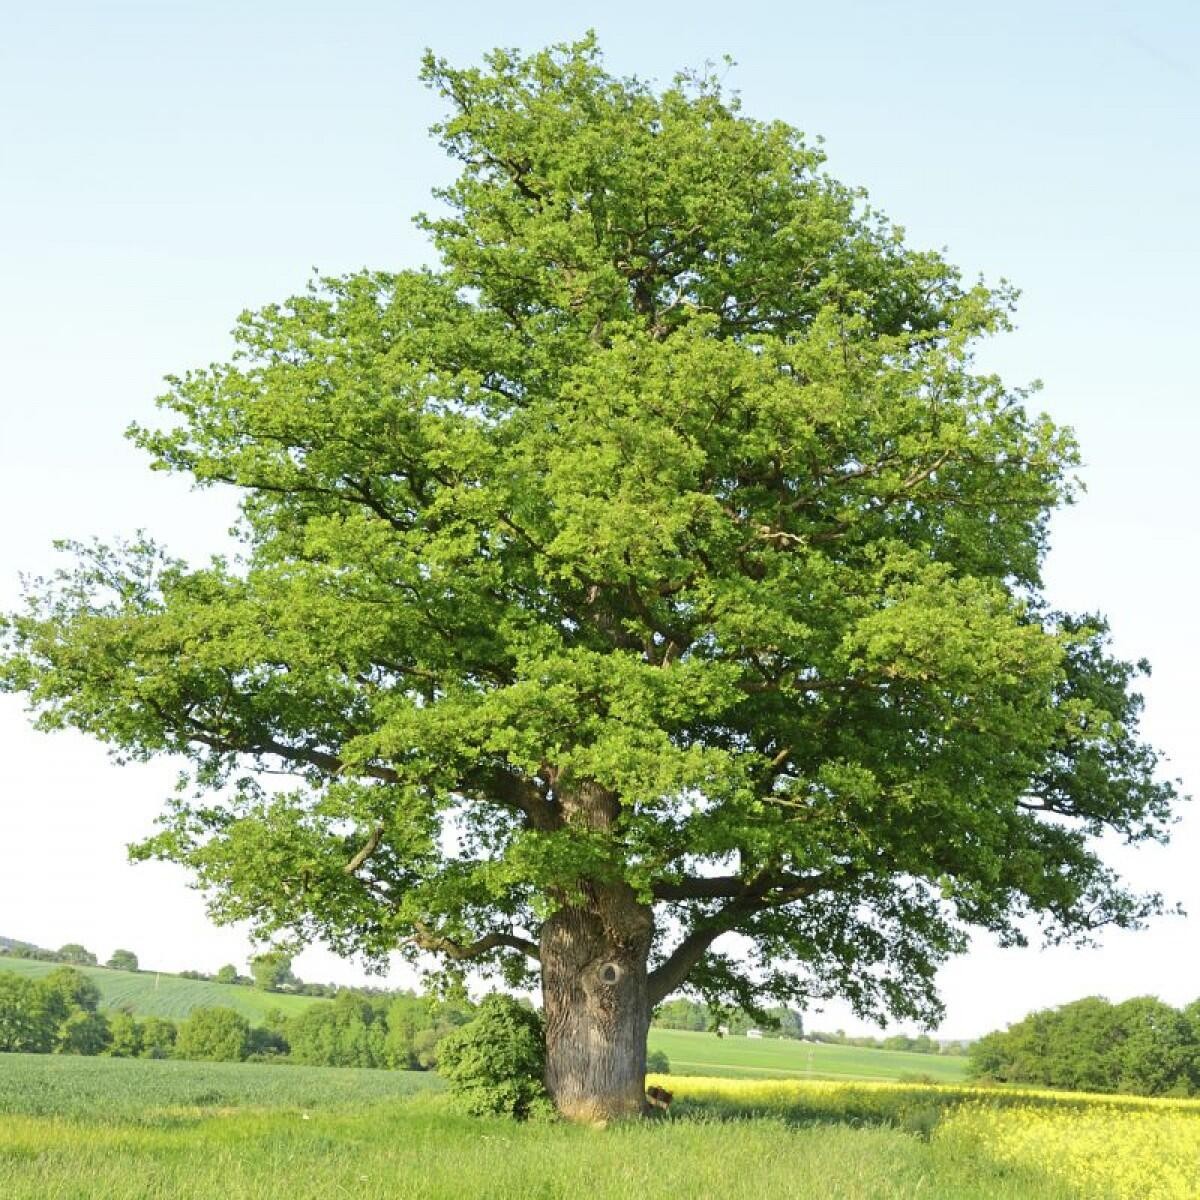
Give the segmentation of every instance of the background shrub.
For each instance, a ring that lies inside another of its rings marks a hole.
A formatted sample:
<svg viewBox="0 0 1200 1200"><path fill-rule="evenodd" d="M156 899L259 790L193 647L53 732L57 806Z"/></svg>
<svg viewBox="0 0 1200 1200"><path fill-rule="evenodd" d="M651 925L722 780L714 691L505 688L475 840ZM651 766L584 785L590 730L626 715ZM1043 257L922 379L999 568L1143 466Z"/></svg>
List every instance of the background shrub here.
<svg viewBox="0 0 1200 1200"><path fill-rule="evenodd" d="M175 1057L200 1061L242 1061L248 1055L250 1028L245 1018L232 1009L217 1007L196 1008L180 1025L175 1044Z"/></svg>

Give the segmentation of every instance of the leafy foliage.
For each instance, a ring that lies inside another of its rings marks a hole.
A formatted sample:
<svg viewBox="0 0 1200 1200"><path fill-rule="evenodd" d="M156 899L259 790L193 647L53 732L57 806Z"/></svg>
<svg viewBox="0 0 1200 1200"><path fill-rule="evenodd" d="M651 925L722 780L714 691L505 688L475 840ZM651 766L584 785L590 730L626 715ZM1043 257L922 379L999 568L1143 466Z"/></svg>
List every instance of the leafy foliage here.
<svg viewBox="0 0 1200 1200"><path fill-rule="evenodd" d="M252 958L250 965L255 987L265 991L274 991L296 980L291 968L292 956L287 951L280 949L272 949L259 954ZM236 971L234 981L220 980L222 982L236 982Z"/></svg>
<svg viewBox="0 0 1200 1200"><path fill-rule="evenodd" d="M1115 1005L1100 997L1090 997L1060 1007L1035 1012L1002 1032L993 1032L973 1043L968 1051L971 1072L976 1077L1079 1091L1188 1096L1200 1089L1200 1001L1181 1011L1153 997L1137 997Z"/></svg>
<svg viewBox="0 0 1200 1200"><path fill-rule="evenodd" d="M58 961L68 964L79 966L93 966L97 964L97 956L80 944L71 943L62 946L57 953Z"/></svg>
<svg viewBox="0 0 1200 1200"><path fill-rule="evenodd" d="M108 1053L115 1058L137 1058L142 1052L142 1028L134 1018L132 1013L123 1013L119 1011L108 1015Z"/></svg>
<svg viewBox="0 0 1200 1200"><path fill-rule="evenodd" d="M199 1061L233 1062L245 1060L250 1049L250 1027L245 1017L229 1008L210 1007L196 1009L179 1025L175 1046L176 1057Z"/></svg>
<svg viewBox="0 0 1200 1200"><path fill-rule="evenodd" d="M112 969L135 972L139 971L139 962L136 954L131 951L123 949L116 949L112 954L105 965Z"/></svg>
<svg viewBox="0 0 1200 1200"><path fill-rule="evenodd" d="M80 972L70 967L62 967L37 980L28 980L9 972L0 972L0 1050L37 1053L98 1054L107 1046L109 1037L107 1021L98 1011L99 989Z"/></svg>
<svg viewBox="0 0 1200 1200"><path fill-rule="evenodd" d="M53 1031L45 1013L45 1006L39 985L30 980L5 972L0 972L0 1051L35 1053L47 1052L52 1048Z"/></svg>
<svg viewBox="0 0 1200 1200"><path fill-rule="evenodd" d="M546 1061L540 1017L535 1011L503 993L486 996L473 1020L445 1038L440 1045L438 1070L463 1108L472 1115L503 1115L519 1119L549 1115L553 1110L541 1079Z"/></svg>
<svg viewBox="0 0 1200 1200"><path fill-rule="evenodd" d="M670 1074L670 1063L668 1055L663 1050L653 1050L647 1052L646 1063L646 1073L665 1074Z"/></svg>
<svg viewBox="0 0 1200 1200"><path fill-rule="evenodd" d="M420 218L440 259L435 269L316 280L307 293L241 316L232 360L170 379L163 426L130 431L155 467L241 494L240 554L189 567L143 537L115 546L70 544L75 565L31 587L25 609L7 619L0 686L27 694L41 728L81 728L127 757L186 756L192 772L137 855L181 862L196 872L216 918L381 959L397 948L486 964L518 979L554 910L619 887L654 909L652 1003L687 983L709 1000L746 1009L844 995L859 1012L936 1020L935 970L975 926L1020 944L1036 917L1050 937L1086 939L1104 925L1136 926L1162 902L1127 890L1097 855L1095 838L1164 839L1176 794L1138 734L1137 666L1113 658L1103 618L1052 612L1039 582L1050 513L1073 498L1078 454L1071 434L1029 408L1030 393L976 370L974 346L1008 325L1012 290L968 283L823 170L823 153L787 124L749 119L711 76L682 76L663 90L610 74L589 40L525 57L501 50L475 70L427 58L423 76L451 108L437 132L461 173L440 195L440 216ZM732 931L749 950L735 959L713 944ZM259 773L283 769L295 786L265 788Z"/></svg>
<svg viewBox="0 0 1200 1200"><path fill-rule="evenodd" d="M143 1019L139 1024L140 1056L157 1059L172 1057L177 1035L176 1025L168 1019L150 1016Z"/></svg>

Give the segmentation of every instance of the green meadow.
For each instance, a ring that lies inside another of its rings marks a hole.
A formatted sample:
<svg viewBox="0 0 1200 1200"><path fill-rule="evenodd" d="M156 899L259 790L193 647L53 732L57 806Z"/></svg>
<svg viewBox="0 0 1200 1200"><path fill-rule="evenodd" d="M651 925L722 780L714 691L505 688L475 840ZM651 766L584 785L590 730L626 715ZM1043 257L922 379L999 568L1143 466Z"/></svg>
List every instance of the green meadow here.
<svg viewBox="0 0 1200 1200"><path fill-rule="evenodd" d="M310 1069L278 1066L0 1055L0 1195L7 1200L279 1200L327 1200L341 1196L370 1200L579 1200L684 1200L772 1200L816 1196L829 1200L1081 1200L1082 1196L1040 1173L894 1127L768 1117L744 1119L696 1108L687 1115L600 1130L560 1124L526 1124L458 1116L434 1079L399 1072Z"/></svg>

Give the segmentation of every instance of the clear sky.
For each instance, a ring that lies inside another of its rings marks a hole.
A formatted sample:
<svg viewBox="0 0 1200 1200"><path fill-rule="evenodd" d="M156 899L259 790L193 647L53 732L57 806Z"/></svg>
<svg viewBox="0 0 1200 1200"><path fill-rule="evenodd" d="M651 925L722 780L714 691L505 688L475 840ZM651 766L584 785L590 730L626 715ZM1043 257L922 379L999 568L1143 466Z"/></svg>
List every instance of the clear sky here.
<svg viewBox="0 0 1200 1200"><path fill-rule="evenodd" d="M451 169L425 131L440 110L415 77L424 46L464 63L499 43L531 49L596 28L614 70L662 79L730 53L738 62L728 78L753 116L784 119L826 139L832 173L859 185L920 245L944 247L969 276L1006 277L1023 289L1018 329L983 355L1013 383L1043 379L1042 405L1080 434L1089 493L1057 521L1047 577L1051 598L1064 607L1107 611L1122 652L1154 661L1145 728L1192 789L1200 785L1196 720L1200 394L1195 365L1200 308L1200 6L1182 0L974 3L954 0L698 3L426 3L170 0L140 3L28 1L4 6L0 72L0 608L16 602L18 572L47 569L52 538L149 530L179 552L197 557L219 547L232 510L227 500L151 474L120 434L131 419L149 419L162 375L225 356L237 312L300 290L312 269L401 268L428 260L427 248L408 220ZM213 929L181 872L163 865L127 866L123 846L147 831L173 776L169 764L119 768L82 737L29 732L19 699L0 696L0 933L54 945L76 939L105 955L124 944L164 970L244 961L249 946L242 931ZM1200 996L1200 816L1188 814L1170 848L1111 854L1132 880L1161 888L1196 915L1158 921L1146 932L1108 936L1099 951L998 951L985 941L943 973L947 1037L974 1034L1084 994L1157 994L1175 1004ZM305 978L357 980L358 969L313 950L297 963ZM841 1009L831 1007L815 1026L857 1028Z"/></svg>

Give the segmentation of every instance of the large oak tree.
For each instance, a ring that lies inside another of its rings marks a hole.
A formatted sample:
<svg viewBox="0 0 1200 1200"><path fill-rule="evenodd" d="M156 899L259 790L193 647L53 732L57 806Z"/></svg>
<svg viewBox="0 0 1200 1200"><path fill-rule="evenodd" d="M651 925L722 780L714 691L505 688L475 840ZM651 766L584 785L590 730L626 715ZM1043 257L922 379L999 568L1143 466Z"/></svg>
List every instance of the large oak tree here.
<svg viewBox="0 0 1200 1200"><path fill-rule="evenodd" d="M789 125L750 120L709 76L682 76L664 90L610 75L591 40L526 57L503 51L464 71L429 56L423 74L451 109L437 133L460 170L425 218L438 267L321 280L304 295L241 317L232 361L169 380L164 427L131 431L157 467L241 493L240 553L191 568L148 542L76 547L73 567L31 588L26 608L8 620L3 686L27 693L41 727L85 729L129 757L186 756L193 769L140 854L186 863L209 892L214 916L379 959L397 949L541 973L550 1093L567 1115L599 1119L640 1109L650 1009L680 987L731 1003L804 1002L840 994L863 1013L935 1018L934 971L975 926L1020 943L1038 917L1051 937L1085 937L1104 924L1137 925L1160 901L1127 890L1095 853L1097 836L1163 839L1175 793L1138 734L1137 667L1111 657L1102 619L1050 611L1038 580L1050 513L1071 498L1076 449L1070 434L1027 408L1028 396L973 366L973 345L1006 325L1011 292L968 284L939 255L916 250L855 191L826 176L821 153Z"/></svg>

